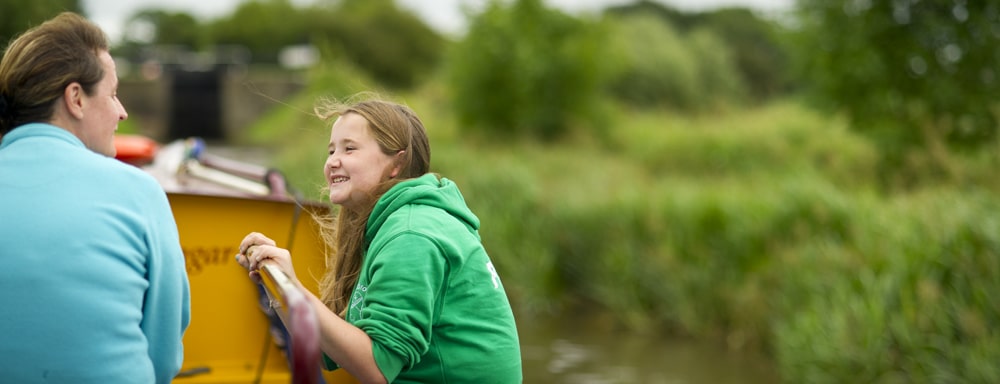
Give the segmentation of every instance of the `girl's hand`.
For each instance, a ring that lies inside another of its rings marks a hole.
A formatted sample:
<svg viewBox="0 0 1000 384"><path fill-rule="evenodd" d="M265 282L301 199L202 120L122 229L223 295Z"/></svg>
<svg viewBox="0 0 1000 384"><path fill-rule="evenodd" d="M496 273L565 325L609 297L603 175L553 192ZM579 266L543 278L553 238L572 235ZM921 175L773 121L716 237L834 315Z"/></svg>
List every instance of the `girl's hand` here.
<svg viewBox="0 0 1000 384"><path fill-rule="evenodd" d="M277 247L275 242L262 234L256 232L252 232L243 239L239 247L240 253L235 256L238 263L249 271L249 276L256 284L261 282L258 270L262 262L268 260L277 265L292 281L297 281L291 259L290 253L285 249Z"/></svg>

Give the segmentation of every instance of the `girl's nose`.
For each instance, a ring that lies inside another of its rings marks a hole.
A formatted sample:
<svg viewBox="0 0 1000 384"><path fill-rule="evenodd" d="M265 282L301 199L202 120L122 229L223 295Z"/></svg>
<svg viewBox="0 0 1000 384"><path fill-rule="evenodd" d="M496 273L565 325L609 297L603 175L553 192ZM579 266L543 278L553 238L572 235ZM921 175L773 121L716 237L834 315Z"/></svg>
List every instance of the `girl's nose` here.
<svg viewBox="0 0 1000 384"><path fill-rule="evenodd" d="M338 157L334 155L330 155L327 160L326 160L324 169L327 170L337 168L341 167L340 166L340 161Z"/></svg>

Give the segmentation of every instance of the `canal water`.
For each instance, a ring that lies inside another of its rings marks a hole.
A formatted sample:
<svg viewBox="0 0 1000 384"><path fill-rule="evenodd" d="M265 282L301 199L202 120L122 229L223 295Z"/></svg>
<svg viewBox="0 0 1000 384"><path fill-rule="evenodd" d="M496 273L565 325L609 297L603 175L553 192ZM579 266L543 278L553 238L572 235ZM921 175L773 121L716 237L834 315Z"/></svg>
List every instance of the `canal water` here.
<svg viewBox="0 0 1000 384"><path fill-rule="evenodd" d="M765 357L744 352L729 351L724 346L681 338L653 336L613 330L592 321L569 319L530 319L518 317L518 325L522 354L525 383L580 384L606 384L629 383L662 384L768 384L780 382L773 363Z"/></svg>

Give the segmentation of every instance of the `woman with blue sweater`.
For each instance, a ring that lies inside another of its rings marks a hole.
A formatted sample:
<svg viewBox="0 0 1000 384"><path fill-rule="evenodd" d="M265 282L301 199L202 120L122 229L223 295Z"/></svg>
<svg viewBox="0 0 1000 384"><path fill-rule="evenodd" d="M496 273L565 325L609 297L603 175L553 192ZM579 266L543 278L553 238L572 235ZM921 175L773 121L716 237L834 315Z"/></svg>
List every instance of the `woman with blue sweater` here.
<svg viewBox="0 0 1000 384"><path fill-rule="evenodd" d="M189 287L176 226L165 193L156 180L139 169L115 160L114 133L119 122L128 116L117 96L117 75L104 33L95 25L76 14L64 13L22 34L7 47L0 65L0 245L0 375L0 381L12 383L169 383L180 369L183 355L182 336L189 322Z"/></svg>

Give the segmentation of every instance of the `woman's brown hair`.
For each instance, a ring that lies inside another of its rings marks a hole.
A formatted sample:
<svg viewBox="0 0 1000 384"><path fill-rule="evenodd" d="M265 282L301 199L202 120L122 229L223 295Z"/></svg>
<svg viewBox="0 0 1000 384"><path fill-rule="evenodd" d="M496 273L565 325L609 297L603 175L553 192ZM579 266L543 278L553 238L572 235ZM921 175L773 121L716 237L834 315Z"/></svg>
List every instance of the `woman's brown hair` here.
<svg viewBox="0 0 1000 384"><path fill-rule="evenodd" d="M87 94L91 93L105 75L99 57L100 52L109 50L107 36L97 25L74 13L65 12L25 32L9 44L0 63L0 104L4 104L0 110L0 136L25 123L50 121L54 110L54 102L62 96L66 86L74 82L79 83Z"/></svg>
<svg viewBox="0 0 1000 384"><path fill-rule="evenodd" d="M391 155L401 154L394 165L399 167L400 171L396 177L388 177L388 170L383 182L368 197L369 201L359 211L341 207L335 218L327 218L320 221L324 224L324 237L332 247L333 254L327 257L327 270L320 282L321 300L334 312L342 317L346 315L351 293L357 282L365 250L364 237L368 219L379 197L400 181L421 176L429 172L430 162L430 151L429 140L422 122L410 108L400 104L383 100L373 94L363 94L355 97L365 99L356 102L346 103L333 100L321 100L316 109L317 116L326 121L351 113L359 115L367 121L367 127L384 154Z"/></svg>

